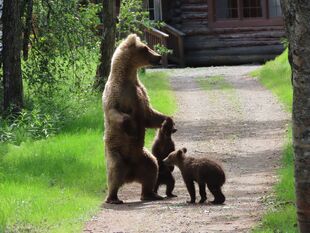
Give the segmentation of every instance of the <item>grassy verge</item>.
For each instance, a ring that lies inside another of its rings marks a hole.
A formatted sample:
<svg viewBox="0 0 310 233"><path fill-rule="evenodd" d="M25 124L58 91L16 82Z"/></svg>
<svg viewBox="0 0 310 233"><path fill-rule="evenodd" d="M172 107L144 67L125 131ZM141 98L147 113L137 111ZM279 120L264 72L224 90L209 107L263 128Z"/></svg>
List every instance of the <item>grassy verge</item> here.
<svg viewBox="0 0 310 233"><path fill-rule="evenodd" d="M253 232L297 232L296 223L295 195L294 184L293 152L292 147L291 126L290 125L288 132L287 142L283 151L282 166L279 170L279 182L275 187L275 191L276 197L275 202L271 209L263 217L261 225L256 228ZM253 72L252 75L258 78L258 79L263 85L274 93L282 104L283 104L287 111L291 112L292 108L292 91L290 73L290 68L287 57L287 49L285 52L274 60L266 63L263 67Z"/></svg>
<svg viewBox="0 0 310 233"><path fill-rule="evenodd" d="M43 140L22 142L19 146L8 144L0 144L0 232L79 232L87 219L98 210L103 197L106 186L105 167L103 156L102 129L103 129L102 114L100 97L87 106L88 112L71 122L67 122L61 133L53 137ZM148 90L152 105L163 113L172 114L176 109L176 104L168 82L167 75L163 73L151 73L142 76L142 80ZM146 144L150 145L155 131L147 131Z"/></svg>

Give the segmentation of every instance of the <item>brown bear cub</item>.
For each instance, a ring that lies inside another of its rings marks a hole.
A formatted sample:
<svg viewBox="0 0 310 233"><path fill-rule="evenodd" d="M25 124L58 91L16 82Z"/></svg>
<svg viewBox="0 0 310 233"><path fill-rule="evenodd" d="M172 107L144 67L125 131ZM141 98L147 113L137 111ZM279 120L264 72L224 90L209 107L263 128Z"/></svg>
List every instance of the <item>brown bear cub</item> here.
<svg viewBox="0 0 310 233"><path fill-rule="evenodd" d="M163 163L163 161L169 154L175 150L175 145L172 139L172 134L176 132L177 130L174 126L173 120L169 116L164 122L161 127L158 131L153 144L152 149L152 153L157 159L159 167L158 179L154 190L156 194L160 185L166 185L166 193L167 197L177 197L172 192L174 188L175 184L175 180L172 173L174 166L168 166Z"/></svg>
<svg viewBox="0 0 310 233"><path fill-rule="evenodd" d="M179 167L184 181L190 195L191 199L188 203L195 203L196 198L195 191L194 181L198 183L199 187L199 191L201 198L200 203L204 203L207 199L205 188L205 183L212 194L213 194L214 198L213 204L221 204L225 202L225 197L222 192L221 188L225 182L225 174L221 166L215 162L206 158L195 158L185 155L188 149L184 148L181 150L177 150L169 154L169 156L162 161L168 166L175 165Z"/></svg>

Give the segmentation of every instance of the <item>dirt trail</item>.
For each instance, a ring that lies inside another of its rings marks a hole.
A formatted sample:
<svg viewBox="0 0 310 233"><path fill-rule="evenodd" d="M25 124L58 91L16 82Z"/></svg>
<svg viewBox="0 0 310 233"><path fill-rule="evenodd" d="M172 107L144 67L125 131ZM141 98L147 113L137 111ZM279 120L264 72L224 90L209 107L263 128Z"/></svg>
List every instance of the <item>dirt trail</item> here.
<svg viewBox="0 0 310 233"><path fill-rule="evenodd" d="M174 192L179 197L156 202L139 202L140 186L135 184L125 186L120 193L121 198L127 203L123 205L110 205L104 204L100 213L85 225L84 232L207 232L248 232L259 220L263 212L266 208L263 203L264 198L272 191L272 186L276 180L275 171L279 163L288 116L281 108L274 96L256 81L245 74L257 68L256 66L236 66L234 67L218 67L168 70L172 77L171 82L177 97L179 111L175 116L176 124L178 131L174 137L177 148L185 146L188 150L188 155L197 156L207 156L221 162L227 174L227 181L223 189L226 199L225 205L215 206L208 203L203 205L189 205L185 203L189 197L178 169L175 169L176 187ZM198 79L205 79L210 76L223 76L225 84L209 90L203 90L198 83ZM213 200L212 195L208 192L208 201ZM164 190L160 188L160 194L164 194Z"/></svg>

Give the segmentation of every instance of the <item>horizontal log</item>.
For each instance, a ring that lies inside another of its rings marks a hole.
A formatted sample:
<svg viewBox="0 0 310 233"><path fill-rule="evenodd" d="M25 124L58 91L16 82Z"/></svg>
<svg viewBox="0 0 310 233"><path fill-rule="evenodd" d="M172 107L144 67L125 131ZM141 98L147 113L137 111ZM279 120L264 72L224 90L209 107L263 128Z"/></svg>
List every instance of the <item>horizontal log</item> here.
<svg viewBox="0 0 310 233"><path fill-rule="evenodd" d="M190 42L185 41L184 45L186 50L193 50L214 49L226 48L235 47L239 47L260 46L281 45L280 41L277 39L270 40L266 39L268 40L206 40L202 42L198 42L194 43L190 41Z"/></svg>
<svg viewBox="0 0 310 233"><path fill-rule="evenodd" d="M181 9L185 12L208 12L208 5L205 3L201 4L183 4L181 7Z"/></svg>
<svg viewBox="0 0 310 233"><path fill-rule="evenodd" d="M187 21L185 20L189 21L190 19L190 21L203 20L207 21L208 17L208 13L206 12L196 12L198 13L194 12L195 13L191 12L189 12L191 13L183 13L182 16L182 20Z"/></svg>
<svg viewBox="0 0 310 233"><path fill-rule="evenodd" d="M182 3L185 4L201 4L206 3L206 0L183 0Z"/></svg>
<svg viewBox="0 0 310 233"><path fill-rule="evenodd" d="M208 28L201 27L201 28L191 26L190 28L184 27L183 27L182 31L184 31L188 36L193 37L197 37L202 36L200 37L215 38L242 38L246 37L249 38L270 37L277 38L284 37L285 35L285 31L283 30L276 30L268 31L270 30L262 31L241 31L239 32L237 31L229 33L221 33L223 34L218 33L214 33Z"/></svg>
<svg viewBox="0 0 310 233"><path fill-rule="evenodd" d="M249 27L231 28L221 28L217 29L203 28L199 28L199 24L198 23L197 27L188 27L184 26L183 31L188 35L204 35L217 36L221 36L239 34L257 33L258 36L261 33L268 33L268 32L272 34L281 34L282 37L285 33L283 27L273 26L275 27L255 27L247 28Z"/></svg>
<svg viewBox="0 0 310 233"><path fill-rule="evenodd" d="M186 57L186 66L195 66L193 67L200 66L223 65L235 65L244 64L259 63L263 63L269 60L275 59L274 58L278 55L274 54L265 54L261 55L246 55L240 56L213 56L193 57Z"/></svg>
<svg viewBox="0 0 310 233"><path fill-rule="evenodd" d="M256 46L236 47L224 48L216 49L196 50L185 50L185 56L199 57L210 56L233 56L231 57L242 55L254 55L275 54L280 54L284 49L282 45L269 45L265 46Z"/></svg>

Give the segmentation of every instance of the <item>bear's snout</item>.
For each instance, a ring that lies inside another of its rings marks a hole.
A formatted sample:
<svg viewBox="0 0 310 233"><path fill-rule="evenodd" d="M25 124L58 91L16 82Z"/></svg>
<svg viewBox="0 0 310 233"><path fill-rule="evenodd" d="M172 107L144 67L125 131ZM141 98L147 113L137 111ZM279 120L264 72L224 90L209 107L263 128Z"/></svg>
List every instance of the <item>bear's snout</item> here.
<svg viewBox="0 0 310 233"><path fill-rule="evenodd" d="M150 61L151 65L159 65L161 61L162 56L160 55L153 55L152 59Z"/></svg>

